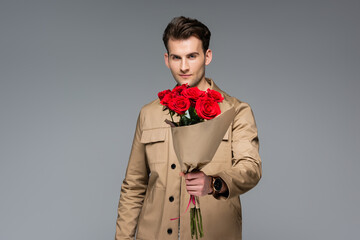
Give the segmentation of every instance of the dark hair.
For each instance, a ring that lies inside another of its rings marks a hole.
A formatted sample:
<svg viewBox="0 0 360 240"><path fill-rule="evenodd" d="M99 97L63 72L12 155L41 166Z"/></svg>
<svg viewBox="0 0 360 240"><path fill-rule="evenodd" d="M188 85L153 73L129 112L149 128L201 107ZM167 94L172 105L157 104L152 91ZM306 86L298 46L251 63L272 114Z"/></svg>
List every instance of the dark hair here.
<svg viewBox="0 0 360 240"><path fill-rule="evenodd" d="M202 46L204 54L209 47L211 34L210 30L204 24L199 21L195 19L187 18L183 16L173 18L171 22L167 26L163 34L163 41L166 48L169 53L168 47L168 43L169 39L174 39L178 40L183 39L189 39L192 35L196 37L202 41Z"/></svg>

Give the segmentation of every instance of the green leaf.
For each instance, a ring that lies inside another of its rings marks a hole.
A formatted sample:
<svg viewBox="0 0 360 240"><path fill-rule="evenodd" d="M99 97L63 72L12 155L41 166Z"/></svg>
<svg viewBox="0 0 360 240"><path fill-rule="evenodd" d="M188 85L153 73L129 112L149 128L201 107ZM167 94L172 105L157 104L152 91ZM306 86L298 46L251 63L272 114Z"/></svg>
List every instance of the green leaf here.
<svg viewBox="0 0 360 240"><path fill-rule="evenodd" d="M191 124L191 119L190 119L184 115L181 115L180 118L179 125L182 126L187 126Z"/></svg>

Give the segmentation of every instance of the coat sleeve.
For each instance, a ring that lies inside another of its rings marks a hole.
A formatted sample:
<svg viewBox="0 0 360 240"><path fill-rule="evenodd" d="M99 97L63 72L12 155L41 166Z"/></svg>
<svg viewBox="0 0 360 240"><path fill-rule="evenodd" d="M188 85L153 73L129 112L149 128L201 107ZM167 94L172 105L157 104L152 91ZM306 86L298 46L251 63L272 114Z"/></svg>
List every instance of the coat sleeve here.
<svg viewBox="0 0 360 240"><path fill-rule="evenodd" d="M118 206L118 214L116 224L116 229L115 240L134 239L138 220L146 192L149 176L149 168L147 164L144 144L141 141L142 130L141 128L143 120L140 113L137 121L136 128L129 160L125 176L121 188L120 198Z"/></svg>
<svg viewBox="0 0 360 240"><path fill-rule="evenodd" d="M215 198L225 199L235 197L246 192L255 186L259 181L262 175L261 164L261 160L259 154L259 145L257 129L253 113L248 103L240 102L236 108L236 114L232 128L232 140L231 144L232 156L232 167L217 174L226 184L228 187L228 191L227 196L218 196Z"/></svg>

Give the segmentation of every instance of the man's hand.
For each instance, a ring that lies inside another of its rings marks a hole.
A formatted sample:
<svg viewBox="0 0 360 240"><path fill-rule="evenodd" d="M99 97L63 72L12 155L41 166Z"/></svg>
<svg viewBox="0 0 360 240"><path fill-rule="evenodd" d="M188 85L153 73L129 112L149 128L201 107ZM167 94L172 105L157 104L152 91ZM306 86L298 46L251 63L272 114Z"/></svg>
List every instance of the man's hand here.
<svg viewBox="0 0 360 240"><path fill-rule="evenodd" d="M211 185L212 177L208 176L204 173L201 171L197 172L193 172L185 174L181 172L180 175L185 177L186 186L187 192L191 195L198 196L202 196L210 194L213 190L212 191Z"/></svg>

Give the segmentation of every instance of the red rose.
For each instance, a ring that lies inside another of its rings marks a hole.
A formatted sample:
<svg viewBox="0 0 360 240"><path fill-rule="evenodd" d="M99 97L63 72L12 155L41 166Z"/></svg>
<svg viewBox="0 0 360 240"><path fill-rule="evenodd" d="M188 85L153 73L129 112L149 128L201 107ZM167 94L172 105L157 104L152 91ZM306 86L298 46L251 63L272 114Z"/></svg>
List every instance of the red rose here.
<svg viewBox="0 0 360 240"><path fill-rule="evenodd" d="M197 99L199 100L196 103L195 109L199 117L205 119L209 120L213 118L214 118L221 113L221 111L219 105L214 99L207 96Z"/></svg>
<svg viewBox="0 0 360 240"><path fill-rule="evenodd" d="M169 93L165 94L165 96L161 99L160 104L164 105L164 106L168 107L168 105L171 99L174 98L174 97L171 91Z"/></svg>
<svg viewBox="0 0 360 240"><path fill-rule="evenodd" d="M192 105L195 106L196 101L201 97L203 97L205 94L205 92L200 90L196 87L193 87L185 89L182 91L182 95L189 99Z"/></svg>
<svg viewBox="0 0 360 240"><path fill-rule="evenodd" d="M158 93L158 98L159 96L160 101L164 98L166 94L171 93L171 90L167 89L169 90L164 90Z"/></svg>
<svg viewBox="0 0 360 240"><path fill-rule="evenodd" d="M224 98L222 96L218 91L214 90L208 89L206 93L209 97L214 99L215 101L219 103L220 102L222 102Z"/></svg>
<svg viewBox="0 0 360 240"><path fill-rule="evenodd" d="M183 114L189 109L190 105L190 100L187 98L183 96L176 96L169 100L168 107L171 111L172 110L181 115Z"/></svg>
<svg viewBox="0 0 360 240"><path fill-rule="evenodd" d="M188 85L186 84L184 84L180 86L176 86L172 91L173 94L177 95L181 95L182 91L186 89L187 89Z"/></svg>

